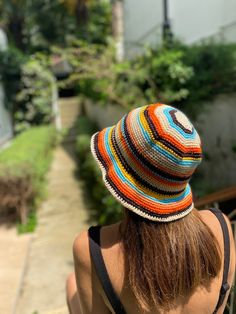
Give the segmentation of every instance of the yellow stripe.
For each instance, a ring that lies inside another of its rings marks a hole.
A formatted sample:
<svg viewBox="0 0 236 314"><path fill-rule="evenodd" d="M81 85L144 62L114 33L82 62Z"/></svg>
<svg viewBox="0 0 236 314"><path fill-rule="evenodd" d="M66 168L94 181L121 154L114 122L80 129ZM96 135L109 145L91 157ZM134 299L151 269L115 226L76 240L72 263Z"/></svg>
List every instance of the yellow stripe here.
<svg viewBox="0 0 236 314"><path fill-rule="evenodd" d="M123 165L120 161L118 156L115 151L112 144L111 137L112 131L115 127L114 125L110 130L108 134L109 142L109 146L116 161L120 169L128 181L132 182L135 186L141 190L146 193L146 194L161 200L162 199L164 199L169 198L169 199L177 197L181 194L183 193L183 192L173 195L167 195L163 196L163 194L158 194L152 191L143 185L141 184L130 175L125 169Z"/></svg>

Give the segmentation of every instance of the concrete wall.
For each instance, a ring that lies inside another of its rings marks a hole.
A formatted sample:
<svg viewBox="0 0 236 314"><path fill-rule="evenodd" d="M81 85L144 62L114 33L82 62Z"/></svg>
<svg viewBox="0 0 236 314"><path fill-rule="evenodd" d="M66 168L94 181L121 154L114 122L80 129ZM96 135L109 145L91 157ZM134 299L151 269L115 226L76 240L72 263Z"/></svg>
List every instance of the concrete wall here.
<svg viewBox="0 0 236 314"><path fill-rule="evenodd" d="M168 0L169 17L174 35L180 39L187 43L193 43L203 39L214 38L231 42L236 42L236 0ZM161 43L162 38L163 8L163 0L123 0L124 20L124 44L125 56L130 57L135 54L142 52L143 48L141 46L145 44L152 45L157 45Z"/></svg>
<svg viewBox="0 0 236 314"><path fill-rule="evenodd" d="M9 111L5 108L4 99L4 92L3 87L1 81L0 82L0 146L1 146L9 140L13 135L13 129L10 115ZM5 33L0 28L0 50L6 50L7 48L7 39Z"/></svg>
<svg viewBox="0 0 236 314"><path fill-rule="evenodd" d="M229 96L222 95L218 97L212 102L206 104L203 111L199 116L196 126L200 133L202 139L203 151L205 154L205 158L202 163L199 170L203 177L203 181L208 185L210 189L225 187L232 185L236 185L236 150L236 130L236 125L235 121L236 117L236 94Z"/></svg>
<svg viewBox="0 0 236 314"><path fill-rule="evenodd" d="M234 146L236 150L236 94L228 96L222 95L217 97L214 101L204 104L202 113L200 113L197 120L194 124L201 135L203 150L205 157L199 168L198 172L201 176L201 181L205 188L212 190L225 187L236 184L236 152L232 151ZM127 111L117 105L109 105L105 107L100 106L87 101L85 105L85 111L91 120L95 121L101 129L105 127L114 125Z"/></svg>
<svg viewBox="0 0 236 314"><path fill-rule="evenodd" d="M87 116L93 121L97 124L100 129L116 124L119 119L121 119L126 112L126 110L121 107L117 105L107 105L103 107L97 104L93 104L91 101L87 100L85 103L85 111Z"/></svg>
<svg viewBox="0 0 236 314"><path fill-rule="evenodd" d="M4 92L2 86L0 82L0 146L4 144L6 142L12 137L13 133L11 120L9 112L8 112L4 106Z"/></svg>

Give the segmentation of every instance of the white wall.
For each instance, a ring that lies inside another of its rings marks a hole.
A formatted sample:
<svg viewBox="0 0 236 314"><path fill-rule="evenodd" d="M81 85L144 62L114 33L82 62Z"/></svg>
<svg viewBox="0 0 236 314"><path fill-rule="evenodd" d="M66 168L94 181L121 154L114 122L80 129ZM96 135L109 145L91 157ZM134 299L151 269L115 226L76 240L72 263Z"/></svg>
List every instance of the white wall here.
<svg viewBox="0 0 236 314"><path fill-rule="evenodd" d="M211 37L232 42L236 42L236 0L168 0L169 15L174 35L180 39L187 43L193 43ZM142 51L139 45L147 44L150 45L154 44L156 45L161 43L162 37L163 9L163 0L123 0L124 20L124 43L125 55L129 57Z"/></svg>
<svg viewBox="0 0 236 314"><path fill-rule="evenodd" d="M123 6L124 14L124 39L125 55L130 57L134 54L138 53L143 45L146 44L160 43L162 34L162 17L163 15L162 0L124 0Z"/></svg>
<svg viewBox="0 0 236 314"><path fill-rule="evenodd" d="M6 108L5 109L4 98L4 92L2 84L0 78L0 146L2 145L13 136L13 130L11 121L10 114ZM6 50L7 48L7 39L5 33L0 28L0 50Z"/></svg>
<svg viewBox="0 0 236 314"><path fill-rule="evenodd" d="M199 40L213 35L217 33L222 23L222 10L221 5L223 0L173 0L169 0L170 16L173 32L176 36L182 40L187 43L191 43ZM229 0L224 0L226 2Z"/></svg>

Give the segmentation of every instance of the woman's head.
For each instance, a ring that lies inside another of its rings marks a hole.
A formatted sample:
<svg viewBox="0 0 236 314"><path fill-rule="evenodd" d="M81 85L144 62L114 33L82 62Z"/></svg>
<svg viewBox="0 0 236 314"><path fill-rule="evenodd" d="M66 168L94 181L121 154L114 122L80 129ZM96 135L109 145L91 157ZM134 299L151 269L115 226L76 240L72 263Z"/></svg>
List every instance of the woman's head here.
<svg viewBox="0 0 236 314"><path fill-rule="evenodd" d="M154 222L141 217L137 215L129 210L124 208L125 214L121 227L121 237L123 245L126 265L125 270L129 284L141 308L148 311L153 307L161 308L167 311L181 303L193 294L198 286L208 288L213 280L219 273L221 265L221 253L217 242L213 234L209 228L202 220L197 210L193 209L190 214L178 220L167 223Z"/></svg>
<svg viewBox="0 0 236 314"><path fill-rule="evenodd" d="M193 204L191 188L188 183L197 166L201 160L201 145L199 135L187 117L180 111L172 107L161 104L155 104L134 109L122 118L115 126L106 128L93 136L91 142L92 151L103 173L103 178L106 186L116 199L124 206L139 215L150 220L164 222L173 221L182 217L190 213L194 206Z"/></svg>
<svg viewBox="0 0 236 314"><path fill-rule="evenodd" d="M221 263L220 254L214 235L201 219L198 212L194 208L189 180L201 160L202 155L200 138L197 132L187 117L180 111L172 107L160 103L134 109L128 113L115 126L106 128L92 136L91 145L92 152L102 171L105 185L112 194L125 208L126 218L121 233L126 263L126 271L130 286L136 297L140 307L146 310L153 306L158 306L168 310L176 305L178 301L191 295L198 286L209 287L211 281L219 272Z"/></svg>

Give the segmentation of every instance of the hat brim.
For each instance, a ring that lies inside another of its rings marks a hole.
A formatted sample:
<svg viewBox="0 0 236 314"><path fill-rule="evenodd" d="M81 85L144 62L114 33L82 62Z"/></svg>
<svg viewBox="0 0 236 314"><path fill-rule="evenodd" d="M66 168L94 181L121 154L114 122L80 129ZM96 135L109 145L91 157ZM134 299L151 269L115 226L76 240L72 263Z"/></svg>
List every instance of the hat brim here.
<svg viewBox="0 0 236 314"><path fill-rule="evenodd" d="M126 171L114 149L111 138L113 130L115 126L106 128L101 131L94 134L91 139L91 151L101 170L104 183L107 188L114 197L125 207L139 215L152 221L167 222L173 221L181 218L187 215L194 207L191 188L189 184L187 184L183 192L177 195L164 195L156 193L139 184L131 174Z"/></svg>

